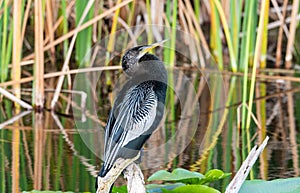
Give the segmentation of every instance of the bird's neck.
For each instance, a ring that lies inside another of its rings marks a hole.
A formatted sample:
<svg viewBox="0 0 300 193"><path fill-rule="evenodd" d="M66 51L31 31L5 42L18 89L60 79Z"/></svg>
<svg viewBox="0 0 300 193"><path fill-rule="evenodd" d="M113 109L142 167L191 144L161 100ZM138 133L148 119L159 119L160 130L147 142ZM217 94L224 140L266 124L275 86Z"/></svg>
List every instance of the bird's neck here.
<svg viewBox="0 0 300 193"><path fill-rule="evenodd" d="M156 78L165 80L167 77L167 73L163 63L159 58L154 55L146 53L139 61L140 65L139 73L142 77L143 75L158 79Z"/></svg>

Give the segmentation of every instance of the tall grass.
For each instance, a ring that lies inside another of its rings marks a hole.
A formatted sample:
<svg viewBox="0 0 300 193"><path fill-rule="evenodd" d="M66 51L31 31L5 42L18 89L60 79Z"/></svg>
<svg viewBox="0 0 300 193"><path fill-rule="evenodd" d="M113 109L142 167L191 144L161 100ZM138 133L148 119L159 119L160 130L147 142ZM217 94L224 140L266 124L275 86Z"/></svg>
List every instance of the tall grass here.
<svg viewBox="0 0 300 193"><path fill-rule="evenodd" d="M230 35L228 22L227 22L225 14L219 1L218 0L214 0L214 3L219 13L223 28L225 36L227 41L226 41L228 46L230 59L230 67L233 72L236 72L237 70L237 62L236 57L234 51L233 43L232 38Z"/></svg>
<svg viewBox="0 0 300 193"><path fill-rule="evenodd" d="M288 0L284 0L283 6L282 11L283 9L282 18L280 20L281 24L279 29L277 43L276 56L276 60L275 67L278 68L279 68L281 64L282 53L282 49L283 31L285 30L283 30L285 26L284 25L284 21L286 17L286 9L288 4ZM276 3L276 2L277 1L273 2ZM274 6L276 6L275 4Z"/></svg>
<svg viewBox="0 0 300 193"><path fill-rule="evenodd" d="M293 55L292 57L293 51L294 43L296 31L297 25L296 17L299 12L299 0L294 0L293 3L292 7L291 20L289 31L289 36L287 44L286 52L285 63L285 68L288 69L292 67L292 61Z"/></svg>
<svg viewBox="0 0 300 193"><path fill-rule="evenodd" d="M254 93L255 84L256 74L256 70L259 65L259 59L261 54L261 50L263 37L264 34L263 34L266 23L264 20L265 20L265 12L268 12L269 2L270 1L263 1L261 6L262 6L260 14L259 24L257 37L256 40L255 52L254 59L254 64L252 70L251 82L249 94L249 101L248 106L250 110L252 109ZM250 136L249 132L250 124L250 117L252 112L248 111L247 116L245 128L247 132L247 144L248 152L249 152L251 148L250 141ZM267 41L263 42L266 43L266 42Z"/></svg>
<svg viewBox="0 0 300 193"><path fill-rule="evenodd" d="M246 34L247 19L250 15L249 8L250 1L244 4L240 1L236 1L230 0L226 1L222 1L222 4L231 6L229 10L224 10L219 1L215 0L210 0L210 6L209 13L211 24L211 36L210 40L212 53L217 53L217 60L220 67L223 62L221 58L224 53L224 48L220 45L225 41L227 42L231 60L231 70L235 71L239 69L244 72L244 65L242 61L244 58L244 43L247 36L242 35L239 39L240 34ZM54 46L60 45L64 45L64 55L66 55L66 51L68 47L68 43L67 38L71 37L76 32L66 33L72 30L78 23L86 3L80 1L70 2L63 0L56 4L52 4L47 0L45 14L47 19L44 25L48 27L43 30L51 30L46 32L45 43L45 49L51 49L51 55L50 60L52 60L53 52L55 51ZM107 33L101 29L105 25L98 14L101 13L106 13L106 16L113 12L106 9L101 4L97 6L97 10L91 9L83 22L84 24L78 30L84 30L78 34L75 51L75 59L79 62L86 54L92 45L92 38L100 38ZM10 61L11 54L12 31L10 27L11 23L10 16L11 6L8 0L3 0L1 3L1 16L0 20L2 33L1 40L1 66L3 70L1 70L1 77L2 83L6 78L9 69L8 65ZM185 7L176 5L176 1L165 2L166 6L166 17L170 19L164 21L166 25L176 23L175 27L179 24L180 26L177 10L183 8L187 8L189 12L190 2L182 2ZM192 18L192 22L196 21L200 22L206 16L204 11L207 4L201 4L197 1L193 1L194 13L186 13L186 18ZM250 50L248 54L252 55L251 47L255 42L255 29L257 26L255 22L256 14L255 12L251 21L250 46ZM130 16L127 21L129 26L133 24L136 18L133 18L135 10L135 6L130 6L129 12ZM113 17L110 32L116 31L115 27L119 16L118 11L120 7L118 7ZM149 12L148 16L153 14L149 8L151 1L145 1L146 8L144 12ZM294 2L293 11L293 21L297 21L295 18L298 8ZM55 12L56 8L60 8L63 19L56 16ZM75 13L75 23L68 26L68 22L71 22L72 13ZM26 25L30 26L32 23L26 23L22 28L22 32L27 36L26 31ZM295 31L296 27L296 22L291 22L291 32ZM22 3L23 6L26 6L26 12L30 10L30 0L27 4ZM63 33L58 33L57 28L62 23ZM196 32L200 33L201 28L195 23ZM176 7L174 15L170 15L173 8L171 5ZM94 29L99 29L93 31L91 25L99 25ZM130 1L122 2L123 5L129 5ZM68 4L76 5L73 8L69 9ZM292 50L292 43L289 43L289 48L286 50ZM288 41L293 42L292 35ZM111 38L110 45L114 42ZM192 29L186 28L192 33ZM121 4L121 2L116 2L116 4ZM68 9L72 12L67 13ZM221 27L220 20L222 24L222 28L218 28ZM171 33L174 33L174 27ZM56 37L52 34L59 35ZM50 25L54 22L54 26ZM23 57L27 59L31 57ZM256 10L256 5L253 9ZM252 63L250 57L250 64ZM193 19L194 15L196 20ZM96 11L99 13L94 13ZM99 23L94 22L99 21ZM237 63L239 68L237 68Z"/></svg>
<svg viewBox="0 0 300 193"><path fill-rule="evenodd" d="M62 31L63 35L67 34L68 30L68 16L66 11L67 9L67 4L66 0L62 0L61 3L61 13L63 17L63 21L61 25L62 27ZM63 43L63 54L64 58L66 58L68 46L68 42L66 39Z"/></svg>
<svg viewBox="0 0 300 193"><path fill-rule="evenodd" d="M269 20L269 16L268 18L269 12L269 3L268 4L267 2L266 9L263 16L264 18L263 23L261 52L260 61L259 59L260 64L260 68L264 69L265 68L267 67L267 51L268 35L268 31L267 27ZM266 100L262 100L258 103L257 104L256 109L260 109L257 111L257 115L260 122L261 130L259 133L259 140L261 144L265 138L267 137L266 123L267 119L266 112L267 107L266 104ZM261 171L262 177L263 179L267 179L267 171L268 167L267 160L267 150L264 150L260 157L261 165ZM261 83L255 86L258 90L254 91L256 92L256 96L265 96L267 95L266 86L265 84Z"/></svg>
<svg viewBox="0 0 300 193"><path fill-rule="evenodd" d="M75 56L77 63L78 67L84 59L91 48L92 44L92 26L89 26L89 27L78 33L76 42L75 51ZM88 4L88 1L76 1L75 5L76 21L76 23L77 27L81 23L79 23L82 17L84 17L82 23L84 23L89 20L92 19L93 15L93 8L92 6L85 17L83 14L85 9ZM81 67L88 66L88 64L87 64L85 64Z"/></svg>
<svg viewBox="0 0 300 193"><path fill-rule="evenodd" d="M220 21L218 12L213 0L210 0L211 12L211 16L210 39L211 39L210 43L210 47L212 51L212 53L218 65L219 70L223 70L224 68L223 59L221 38L219 38L221 31Z"/></svg>
<svg viewBox="0 0 300 193"><path fill-rule="evenodd" d="M252 20L254 16L254 1L247 3L248 13L247 18L248 19L244 21L244 26L246 26L246 33L244 42L244 47L242 47L243 60L241 64L243 71L244 69L243 89L243 93L242 104L244 104L245 105L248 99L248 80L247 76L248 72L249 60L250 56L249 55L251 51L250 52L251 32L251 27L253 27L251 24L253 23ZM242 121L241 125L242 137L242 141L243 147L246 147L246 135L245 131L246 117L246 108L244 105L242 108ZM242 151L243 160L244 159L246 158L246 151Z"/></svg>
<svg viewBox="0 0 300 193"><path fill-rule="evenodd" d="M43 1L37 0L35 2L34 0L35 6L34 12L35 16L34 18L35 23L34 27L35 31L35 54L34 75L34 81L33 104L38 108L42 109L44 104L44 76L43 78L44 72L44 62L43 41L44 37L43 33L44 29L43 30L44 23L43 19L44 13L42 2ZM48 2L47 7L49 6ZM54 36L49 36L52 37Z"/></svg>
<svg viewBox="0 0 300 193"><path fill-rule="evenodd" d="M22 0L18 0L20 1L14 1L13 6L13 14L14 12L13 21L13 59L12 74L12 78L15 82L21 79L21 64L20 66L22 51L21 32L22 4ZM20 163L20 129L19 131L18 127L20 124L17 120L14 124L17 128L13 131L12 138L13 143L12 144L12 153L13 151L12 158L12 192L15 193L19 192L19 182L20 172L19 174L20 168L19 169ZM13 86L14 92L17 98L21 99L21 85L19 84L14 84ZM15 102L15 114L19 114L21 110L19 104Z"/></svg>
<svg viewBox="0 0 300 193"><path fill-rule="evenodd" d="M168 44L166 45L170 48L164 50L164 60L165 64L171 67L173 67L176 63L175 51L176 49L176 37L177 21L177 17L178 1L174 0L172 5L170 2L167 8L167 19L171 26L172 27L167 30L171 30L169 32L165 32L166 34L165 38L169 38L170 39ZM171 131L171 136L174 136L176 131L176 120L175 99L174 92L168 86L167 95L167 99L169 102L168 106L169 104L170 110L169 119L171 122L170 127L167 132ZM173 70L170 70L168 74L168 84L172 86L175 86L173 74ZM173 167L175 163L176 165L176 160L174 160ZM172 7L170 6L173 5Z"/></svg>
<svg viewBox="0 0 300 193"><path fill-rule="evenodd" d="M12 25L11 20L9 20L9 14L11 10L11 8L12 7L8 6L9 1L7 0L6 0L2 2L1 9L3 9L3 12L1 17L0 18L0 25L1 23L0 29L2 36L0 36L1 50L1 61L0 59L1 67L1 82L3 82L7 80L8 74L8 65L10 61L11 57L12 49L12 38L13 30L8 30L10 25L11 27Z"/></svg>

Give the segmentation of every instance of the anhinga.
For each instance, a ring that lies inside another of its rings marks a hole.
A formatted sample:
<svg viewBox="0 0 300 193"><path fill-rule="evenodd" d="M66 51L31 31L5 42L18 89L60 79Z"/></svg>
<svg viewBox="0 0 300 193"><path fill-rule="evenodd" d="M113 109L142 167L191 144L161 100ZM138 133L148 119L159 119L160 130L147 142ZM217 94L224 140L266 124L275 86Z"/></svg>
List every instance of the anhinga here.
<svg viewBox="0 0 300 193"><path fill-rule="evenodd" d="M105 130L105 139L104 162L98 176L103 177L110 171L115 162L119 158L128 159L133 158L136 156L152 133L158 126L162 118L164 113L167 84L167 73L163 63L157 56L147 53L152 49L162 44L165 41L163 41L149 45L137 46L126 51L121 60L123 70L129 78L118 94L111 110ZM98 186L97 179L96 181L96 190Z"/></svg>

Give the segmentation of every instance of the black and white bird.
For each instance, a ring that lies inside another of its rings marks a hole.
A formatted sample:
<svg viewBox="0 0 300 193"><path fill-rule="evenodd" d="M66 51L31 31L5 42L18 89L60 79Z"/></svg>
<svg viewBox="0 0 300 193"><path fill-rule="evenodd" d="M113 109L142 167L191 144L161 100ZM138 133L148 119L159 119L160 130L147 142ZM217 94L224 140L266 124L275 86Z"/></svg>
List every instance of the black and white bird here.
<svg viewBox="0 0 300 193"><path fill-rule="evenodd" d="M103 177L108 173L118 158L128 159L136 157L141 150L143 146L152 133L159 125L164 113L167 84L167 73L163 63L157 56L147 53L152 49L162 44L164 41L150 45L138 46L126 51L122 58L122 68L128 77L128 81L124 85L118 94L115 100L109 116L105 131L104 163L98 175L98 176ZM96 190L98 187L98 183L96 179Z"/></svg>

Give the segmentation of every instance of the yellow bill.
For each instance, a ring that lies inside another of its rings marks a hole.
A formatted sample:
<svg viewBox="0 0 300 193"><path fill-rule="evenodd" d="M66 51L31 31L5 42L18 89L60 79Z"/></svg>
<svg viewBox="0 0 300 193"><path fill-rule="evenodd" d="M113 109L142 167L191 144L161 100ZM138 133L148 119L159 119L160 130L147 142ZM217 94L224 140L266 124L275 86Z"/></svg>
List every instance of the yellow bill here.
<svg viewBox="0 0 300 193"><path fill-rule="evenodd" d="M143 49L141 50L139 55L138 58L140 58L148 52L154 48L162 45L167 41L169 40L167 39L165 40L164 40L154 43L153 44L142 47Z"/></svg>

